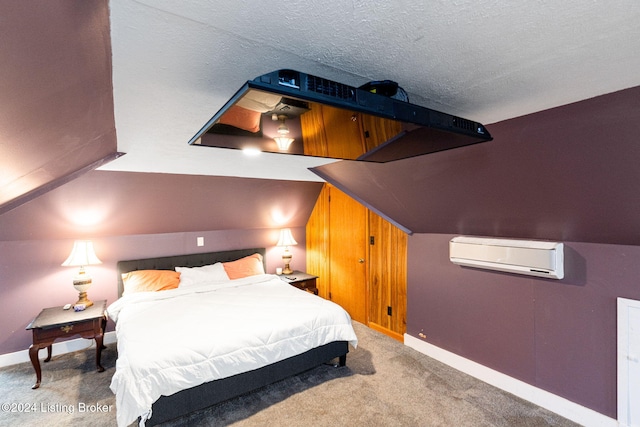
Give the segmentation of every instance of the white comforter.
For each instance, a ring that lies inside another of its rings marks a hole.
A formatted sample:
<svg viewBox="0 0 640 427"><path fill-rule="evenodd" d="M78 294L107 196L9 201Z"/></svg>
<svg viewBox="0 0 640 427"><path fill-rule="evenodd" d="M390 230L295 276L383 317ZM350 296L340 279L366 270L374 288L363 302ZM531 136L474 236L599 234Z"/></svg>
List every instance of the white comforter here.
<svg viewBox="0 0 640 427"><path fill-rule="evenodd" d="M116 322L118 354L116 369L110 388L116 395L117 421L119 426L127 426L140 415L143 421L151 416L151 405L162 395L168 395L213 380L256 369L336 340L349 341L355 348L357 340L349 315L336 304L295 288L272 275L259 275L227 282L204 284L194 287L152 293L146 292L124 296L108 307L108 316Z"/></svg>

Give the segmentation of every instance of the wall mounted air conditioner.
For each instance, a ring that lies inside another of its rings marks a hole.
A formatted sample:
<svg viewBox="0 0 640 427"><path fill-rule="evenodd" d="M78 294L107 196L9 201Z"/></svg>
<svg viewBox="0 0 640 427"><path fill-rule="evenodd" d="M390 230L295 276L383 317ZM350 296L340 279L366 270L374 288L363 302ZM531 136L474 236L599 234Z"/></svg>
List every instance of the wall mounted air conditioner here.
<svg viewBox="0 0 640 427"><path fill-rule="evenodd" d="M457 236L450 241L450 261L458 265L485 269L557 279L562 279L564 275L564 262L563 243L539 241L503 239Z"/></svg>

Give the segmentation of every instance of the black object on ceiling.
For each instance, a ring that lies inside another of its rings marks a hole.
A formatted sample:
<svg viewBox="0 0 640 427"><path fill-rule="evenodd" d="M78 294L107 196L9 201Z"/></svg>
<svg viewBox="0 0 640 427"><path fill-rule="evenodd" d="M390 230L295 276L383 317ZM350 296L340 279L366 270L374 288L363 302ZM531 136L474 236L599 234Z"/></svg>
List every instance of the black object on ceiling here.
<svg viewBox="0 0 640 427"><path fill-rule="evenodd" d="M488 130L480 123L412 104L388 95L396 92L385 90L396 83L384 80L383 87L374 83L364 85L358 88L293 70L278 70L260 76L245 83L225 105L190 139L189 144L225 148L245 148L251 146L264 151L291 154L305 154L299 117L311 110L322 108L337 109L351 116L354 121L367 115L393 121L398 132L373 148L361 150L357 160L383 163L493 140ZM277 147L273 139L281 123L286 123L289 134L296 142L285 152ZM343 158L355 158L331 154L330 147L322 157ZM332 138L326 138L326 143L331 146ZM362 140L354 143L362 144Z"/></svg>

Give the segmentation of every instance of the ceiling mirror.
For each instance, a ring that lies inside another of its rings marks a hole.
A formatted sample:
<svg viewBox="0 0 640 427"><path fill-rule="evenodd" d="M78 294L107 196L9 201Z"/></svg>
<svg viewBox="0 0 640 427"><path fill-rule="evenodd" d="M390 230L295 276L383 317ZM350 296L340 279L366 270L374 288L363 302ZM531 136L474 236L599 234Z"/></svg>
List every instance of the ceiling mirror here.
<svg viewBox="0 0 640 427"><path fill-rule="evenodd" d="M491 136L482 124L411 104L397 96L397 84L388 81L371 83L357 88L292 70L279 70L258 77L245 83L236 93L196 134L188 143L192 145L236 149L255 149L265 152L378 162L387 162L492 140Z"/></svg>

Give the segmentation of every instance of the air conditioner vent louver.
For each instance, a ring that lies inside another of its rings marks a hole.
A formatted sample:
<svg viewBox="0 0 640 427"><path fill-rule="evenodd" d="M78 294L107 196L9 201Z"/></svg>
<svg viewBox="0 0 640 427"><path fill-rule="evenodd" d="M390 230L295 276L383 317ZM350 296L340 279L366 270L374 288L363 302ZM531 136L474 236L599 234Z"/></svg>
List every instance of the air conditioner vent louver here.
<svg viewBox="0 0 640 427"><path fill-rule="evenodd" d="M318 77L307 75L307 90L345 100L355 100L355 88Z"/></svg>

